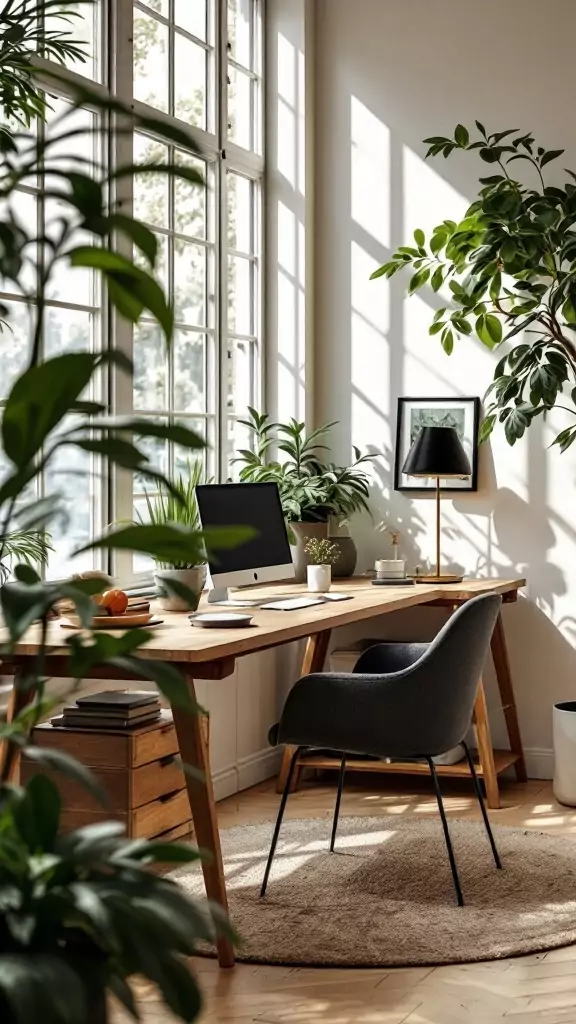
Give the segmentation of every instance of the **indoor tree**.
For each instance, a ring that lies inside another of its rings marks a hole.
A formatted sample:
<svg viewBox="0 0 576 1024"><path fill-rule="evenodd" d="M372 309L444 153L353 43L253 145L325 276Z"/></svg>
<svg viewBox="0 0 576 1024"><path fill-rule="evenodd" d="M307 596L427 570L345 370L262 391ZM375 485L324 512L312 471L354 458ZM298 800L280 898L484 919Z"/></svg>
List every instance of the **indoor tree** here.
<svg viewBox="0 0 576 1024"><path fill-rule="evenodd" d="M389 260L372 274L372 278L391 277L403 268L410 268L409 294L426 287L449 294L449 301L435 313L428 333L438 335L445 352L450 355L456 339L474 334L491 350L503 345L506 350L496 367L479 436L486 440L497 421L503 424L508 443L515 444L535 418L568 401L568 411L576 417L576 173L566 169L564 185L547 183L549 165L558 160L564 150L548 150L537 144L532 134L509 129L488 134L483 124L476 120L477 137L472 138L466 126L457 125L453 138L434 136L423 141L430 146L426 156L449 156L458 150L473 151L491 170L480 179L480 192L459 223L447 218L436 226L428 239L420 228L415 230L413 243L398 248ZM563 429L554 440L563 452L576 438L576 422ZM527 183L517 179L513 173L521 165L527 171Z"/></svg>

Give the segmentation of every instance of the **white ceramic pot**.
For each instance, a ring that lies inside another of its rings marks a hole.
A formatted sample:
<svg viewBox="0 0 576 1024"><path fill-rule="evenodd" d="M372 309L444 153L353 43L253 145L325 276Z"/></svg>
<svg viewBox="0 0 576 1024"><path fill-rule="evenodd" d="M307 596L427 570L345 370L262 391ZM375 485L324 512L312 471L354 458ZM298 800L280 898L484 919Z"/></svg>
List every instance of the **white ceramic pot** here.
<svg viewBox="0 0 576 1024"><path fill-rule="evenodd" d="M554 765L553 789L554 795L559 802L568 806L576 807L576 701L567 701L555 705L553 711L553 731Z"/></svg>
<svg viewBox="0 0 576 1024"><path fill-rule="evenodd" d="M205 565L200 565L195 567L186 569L159 569L154 574L154 581L159 591L158 602L161 608L167 611L195 611L198 605L202 591L206 581L207 570ZM176 580L194 592L195 600L188 600L168 592L163 585L165 580Z"/></svg>
<svg viewBox="0 0 576 1024"><path fill-rule="evenodd" d="M308 591L316 593L323 593L328 591L331 586L331 565L307 565L307 579Z"/></svg>

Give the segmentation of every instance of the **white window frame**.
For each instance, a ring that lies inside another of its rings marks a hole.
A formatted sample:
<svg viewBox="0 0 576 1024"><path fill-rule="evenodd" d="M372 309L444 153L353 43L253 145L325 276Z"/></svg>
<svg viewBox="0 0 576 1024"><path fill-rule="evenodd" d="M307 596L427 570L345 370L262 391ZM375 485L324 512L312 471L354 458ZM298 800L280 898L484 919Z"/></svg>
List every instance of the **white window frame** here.
<svg viewBox="0 0 576 1024"><path fill-rule="evenodd" d="M218 481L226 478L227 439L230 416L227 405L229 335L250 342L254 357L253 402L262 407L264 388L263 328L264 321L263 294L264 231L262 222L264 175L264 0L253 0L254 19L253 36L259 46L257 70L248 69L258 116L252 130L256 152L247 151L228 139L228 63L248 71L233 60L228 51L228 20L227 0L209 0L209 14L214 20L206 42L188 33L188 37L208 52L206 130L186 125L202 159L209 165L215 194L214 277L214 365L216 405L213 415L213 454L209 460L209 470ZM228 171L235 172L255 182L258 198L254 229L254 253L250 258L256 284L257 307L251 336L228 332ZM136 113L151 114L160 122L182 126L182 122L133 98L133 13L135 7L150 12L140 0L100 0L100 51L97 61L103 81L91 84L103 95L113 95L129 105ZM101 525L132 516L133 494L132 475L124 470L103 474L100 506L104 511ZM105 306L101 313L104 343L119 349L131 358L133 353L133 327ZM133 410L132 378L114 369L110 373L107 397L112 414L130 414ZM101 564L125 583L138 582L146 577L132 572L132 555L126 553ZM132 162L131 136L110 133L110 159L112 166ZM124 180L119 198L126 213L132 210L131 183ZM37 63L49 88L51 63L39 57ZM71 85L86 81L80 73L59 69ZM170 56L174 50L174 28L169 28ZM170 13L174 13L174 0L169 0ZM59 83L57 91L65 93L65 89ZM158 20L169 23L159 15Z"/></svg>

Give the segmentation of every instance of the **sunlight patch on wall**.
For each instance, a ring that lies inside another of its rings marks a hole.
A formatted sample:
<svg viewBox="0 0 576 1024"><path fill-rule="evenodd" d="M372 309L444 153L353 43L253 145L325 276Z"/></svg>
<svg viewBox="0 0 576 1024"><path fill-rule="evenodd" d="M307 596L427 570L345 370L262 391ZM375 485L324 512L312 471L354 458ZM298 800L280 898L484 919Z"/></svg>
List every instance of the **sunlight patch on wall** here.
<svg viewBox="0 0 576 1024"><path fill-rule="evenodd" d="M351 214L354 221L383 246L390 247L390 130L369 109L352 95L351 100Z"/></svg>
<svg viewBox="0 0 576 1024"><path fill-rule="evenodd" d="M422 228L428 237L434 226L446 218L457 220L462 218L471 201L461 193L435 169L434 161L426 161L407 146L403 146L403 192L404 222L406 226L406 244L409 244L415 228Z"/></svg>

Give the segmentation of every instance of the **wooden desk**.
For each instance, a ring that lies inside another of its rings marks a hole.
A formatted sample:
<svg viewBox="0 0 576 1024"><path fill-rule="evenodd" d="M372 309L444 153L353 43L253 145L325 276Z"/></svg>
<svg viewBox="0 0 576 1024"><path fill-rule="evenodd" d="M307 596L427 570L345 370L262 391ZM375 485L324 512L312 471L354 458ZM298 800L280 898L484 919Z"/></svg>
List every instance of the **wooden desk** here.
<svg viewBox="0 0 576 1024"><path fill-rule="evenodd" d="M254 611L255 622L250 629L199 630L191 628L186 615L163 613L165 624L154 629L152 638L141 653L144 657L172 662L181 670L194 697L194 679L220 679L232 674L237 657L308 637L301 674L323 670L332 629L391 612L428 604L452 607L480 593L499 593L505 601L514 601L525 580L474 580L451 586L418 585L413 588L373 588L366 579L340 580L335 588L354 595L352 601L311 607L295 612ZM216 812L206 745L199 718L174 707L173 713L182 759L202 772L205 781L187 773L186 781L196 839L199 846L212 852L212 861L202 863L207 896L228 908ZM480 760L490 805L499 806L497 773L513 763L519 779L526 780L526 774L501 621L499 617L492 644L511 748L506 763L495 757L492 748L483 685L480 679L475 712ZM65 630L56 622L50 624L45 671L47 676L65 678L69 675ZM19 645L10 663L0 665L0 675L25 672L29 661L38 652L38 632L35 626ZM218 958L221 966L233 966L233 949L228 940L223 938L218 941ZM13 716L32 698L29 690L14 689L10 711ZM90 672L93 678L123 679L118 669L104 666ZM287 592L285 585L258 589L257 596ZM304 586L294 586L294 593L305 590ZM284 770L290 754L287 750L284 755Z"/></svg>

